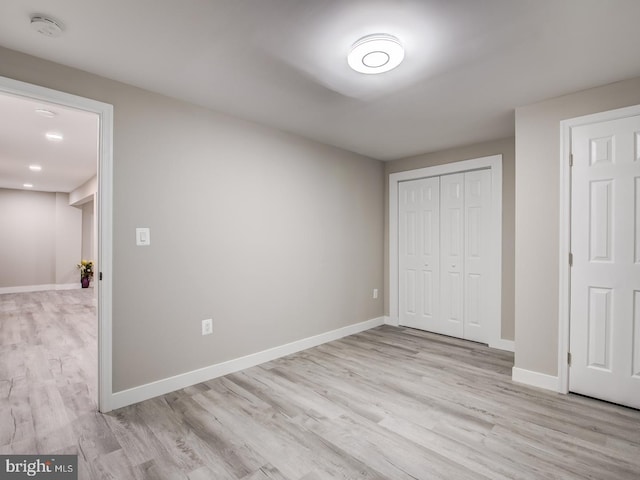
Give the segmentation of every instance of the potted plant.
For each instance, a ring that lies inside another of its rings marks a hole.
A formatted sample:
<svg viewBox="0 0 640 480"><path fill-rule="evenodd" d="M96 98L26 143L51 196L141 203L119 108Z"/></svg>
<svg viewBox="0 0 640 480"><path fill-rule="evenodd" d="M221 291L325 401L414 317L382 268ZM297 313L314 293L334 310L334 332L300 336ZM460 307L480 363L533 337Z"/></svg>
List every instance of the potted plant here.
<svg viewBox="0 0 640 480"><path fill-rule="evenodd" d="M82 288L89 288L90 281L94 274L93 266L93 262L89 260L82 260L81 263L77 264L77 268L80 270L81 276L81 282Z"/></svg>

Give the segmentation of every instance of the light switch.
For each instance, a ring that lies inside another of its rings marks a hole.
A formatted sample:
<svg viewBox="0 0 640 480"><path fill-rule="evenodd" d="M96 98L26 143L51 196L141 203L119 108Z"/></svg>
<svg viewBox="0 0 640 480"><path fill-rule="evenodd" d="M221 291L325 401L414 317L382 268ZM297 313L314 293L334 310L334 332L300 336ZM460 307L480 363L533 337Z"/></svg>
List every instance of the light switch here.
<svg viewBox="0 0 640 480"><path fill-rule="evenodd" d="M136 228L136 245L139 246L146 246L150 245L150 229L148 228Z"/></svg>

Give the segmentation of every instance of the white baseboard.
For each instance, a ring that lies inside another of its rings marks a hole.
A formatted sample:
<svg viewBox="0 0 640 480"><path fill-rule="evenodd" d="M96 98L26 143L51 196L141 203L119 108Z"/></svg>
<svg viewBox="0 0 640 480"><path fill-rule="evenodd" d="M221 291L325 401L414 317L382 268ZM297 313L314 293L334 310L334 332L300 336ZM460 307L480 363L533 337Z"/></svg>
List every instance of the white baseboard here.
<svg viewBox="0 0 640 480"><path fill-rule="evenodd" d="M82 288L80 283L78 281L77 283L67 284L56 284L54 289L57 290L65 290L80 289Z"/></svg>
<svg viewBox="0 0 640 480"><path fill-rule="evenodd" d="M376 327L384 325L384 317L379 317L370 320L351 325L252 354L242 357L202 368L160 380L112 394L110 405L112 409L116 409L139 402L209 380L245 369L310 348Z"/></svg>
<svg viewBox="0 0 640 480"><path fill-rule="evenodd" d="M394 326L399 326L399 321L397 317L385 316L384 318L383 316L384 322L384 324Z"/></svg>
<svg viewBox="0 0 640 480"><path fill-rule="evenodd" d="M515 382L525 384L531 386L553 391L558 392L560 391L560 384L559 377L514 367L512 369L512 380Z"/></svg>
<svg viewBox="0 0 640 480"><path fill-rule="evenodd" d="M498 349L511 352L515 352L515 342L512 340L503 339L499 339L489 343L489 347L491 348Z"/></svg>
<svg viewBox="0 0 640 480"><path fill-rule="evenodd" d="M68 284L46 284L25 286L7 287L0 287L0 294L20 293L37 292L41 291L62 290L78 289L82 287L79 281L78 283Z"/></svg>

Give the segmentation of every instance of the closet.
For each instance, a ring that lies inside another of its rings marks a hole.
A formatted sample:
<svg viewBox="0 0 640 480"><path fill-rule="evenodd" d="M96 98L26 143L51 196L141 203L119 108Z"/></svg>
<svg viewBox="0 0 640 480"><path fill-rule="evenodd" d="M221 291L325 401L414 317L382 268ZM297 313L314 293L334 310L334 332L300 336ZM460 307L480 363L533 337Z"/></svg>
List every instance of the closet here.
<svg viewBox="0 0 640 480"><path fill-rule="evenodd" d="M488 168L398 182L398 304L399 324L406 326L485 343L489 343L493 296L492 257L496 256L492 245L491 172Z"/></svg>

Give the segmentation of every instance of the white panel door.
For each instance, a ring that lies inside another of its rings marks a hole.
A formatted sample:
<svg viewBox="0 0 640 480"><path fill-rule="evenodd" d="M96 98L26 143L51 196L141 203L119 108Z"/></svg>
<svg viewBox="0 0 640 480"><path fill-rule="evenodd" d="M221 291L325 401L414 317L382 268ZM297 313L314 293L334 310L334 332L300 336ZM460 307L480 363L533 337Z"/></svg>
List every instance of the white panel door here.
<svg viewBox="0 0 640 480"><path fill-rule="evenodd" d="M570 350L572 358L568 382L572 391L640 409L640 116L572 128L572 150L574 161L572 172L572 194L571 247L574 262L571 272Z"/></svg>
<svg viewBox="0 0 640 480"><path fill-rule="evenodd" d="M464 173L444 175L440 178L440 196L441 214L440 233L441 255L441 290L440 303L441 317L435 332L457 337L464 338L464 247Z"/></svg>
<svg viewBox="0 0 640 480"><path fill-rule="evenodd" d="M464 173L464 286L464 333L463 338L484 343L488 342L490 331L491 302L493 297L493 281L490 277L491 273L492 249L490 234L492 218L491 203L491 170L479 170Z"/></svg>
<svg viewBox="0 0 640 480"><path fill-rule="evenodd" d="M401 325L433 331L434 323L439 316L439 189L439 177L432 177L404 182L399 185L399 276L400 302L399 321Z"/></svg>

